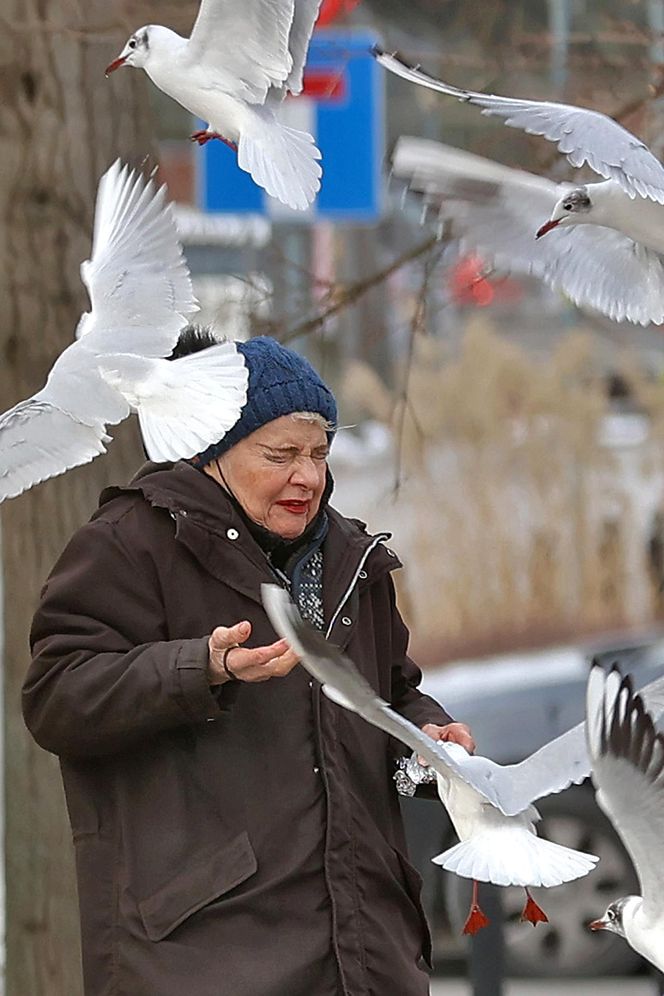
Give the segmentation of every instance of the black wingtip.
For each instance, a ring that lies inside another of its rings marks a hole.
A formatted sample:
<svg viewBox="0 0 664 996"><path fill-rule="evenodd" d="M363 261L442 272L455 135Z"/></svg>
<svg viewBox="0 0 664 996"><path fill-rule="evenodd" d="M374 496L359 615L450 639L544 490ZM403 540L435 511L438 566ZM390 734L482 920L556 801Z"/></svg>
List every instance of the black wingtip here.
<svg viewBox="0 0 664 996"><path fill-rule="evenodd" d="M624 680L620 664L618 660L614 660L608 665L602 661L602 654L595 654L590 660L590 668L600 668L606 675L617 673L621 679L621 683ZM631 675L626 675L627 678L631 679Z"/></svg>
<svg viewBox="0 0 664 996"><path fill-rule="evenodd" d="M391 58L402 64L411 68L399 53L397 50L389 51L378 44L374 44L370 50L372 55L376 58Z"/></svg>
<svg viewBox="0 0 664 996"><path fill-rule="evenodd" d="M646 709L642 697L634 692L633 679L629 673L621 677L620 687L615 699L613 714L602 731L602 750L616 757L623 758L653 781L664 771L664 738L657 732L652 718ZM610 672L622 675L619 667L615 662ZM659 749L655 758L655 744L659 742Z"/></svg>

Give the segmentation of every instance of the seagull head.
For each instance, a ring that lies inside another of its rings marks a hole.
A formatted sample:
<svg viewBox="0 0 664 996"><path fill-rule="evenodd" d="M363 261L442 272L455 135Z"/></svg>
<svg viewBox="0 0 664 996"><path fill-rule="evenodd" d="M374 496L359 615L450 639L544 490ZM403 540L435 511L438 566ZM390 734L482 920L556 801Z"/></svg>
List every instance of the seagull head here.
<svg viewBox="0 0 664 996"><path fill-rule="evenodd" d="M586 186L575 189L569 190L555 205L550 218L536 233L537 239L546 234L553 229L560 226L578 224L588 220L585 216L591 211L592 203Z"/></svg>
<svg viewBox="0 0 664 996"><path fill-rule="evenodd" d="M593 921L588 925L590 929L594 931L601 930L607 930L615 933L625 938L624 921L623 923L626 906L631 905L632 900L638 901L638 897L634 897L630 896L621 898L609 904L602 918Z"/></svg>
<svg viewBox="0 0 664 996"><path fill-rule="evenodd" d="M153 26L145 26L140 28L132 34L119 56L108 65L105 71L107 78L111 73L124 66L131 66L137 68L143 68L146 64L150 55L153 30Z"/></svg>

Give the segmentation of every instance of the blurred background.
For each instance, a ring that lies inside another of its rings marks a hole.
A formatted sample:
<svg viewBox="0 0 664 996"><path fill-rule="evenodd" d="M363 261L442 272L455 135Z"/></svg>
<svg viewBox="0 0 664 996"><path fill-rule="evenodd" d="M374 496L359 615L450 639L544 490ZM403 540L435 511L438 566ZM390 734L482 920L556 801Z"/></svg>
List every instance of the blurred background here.
<svg viewBox="0 0 664 996"><path fill-rule="evenodd" d="M398 576L400 606L412 630L412 652L425 671L425 685L459 718L472 723L481 749L498 760L515 761L580 719L589 658L622 659L646 681L664 666L664 353L661 328L620 325L576 307L535 280L487 269L482 259L463 251L454 233L421 224L421 206L389 178L390 151L400 134L424 136L562 181L573 171L551 145L482 116L476 109L389 76L369 57L376 41L456 85L510 95L569 101L605 111L640 136L661 159L664 143L664 0L485 0L481 6L456 0L324 0L302 97L286 103L284 115L317 135L326 171L321 194L311 213L298 217L261 195L221 143L192 146L193 120L138 73L123 71L106 80L102 71L138 24L158 22L188 34L199 4L185 0L0 0L0 184L2 301L0 387L3 409L36 391L86 305L77 265L88 255L96 180L116 156L155 167L169 187L205 323L234 338L271 334L309 356L338 394L343 425L332 451L336 506L376 530L388 529L405 568ZM79 992L77 927L70 844L56 762L31 744L20 719L19 688L27 663L27 635L37 592L68 536L92 513L101 487L129 478L142 461L136 426L124 425L107 457L2 506L4 583L5 841L7 902L7 993L11 996L75 996ZM507 889L501 900L508 926L503 941L507 973L526 979L636 974L621 992L659 992L624 942L588 934L583 925L633 884L632 866L583 785L543 807L544 825L558 840L602 854L601 873L539 897L553 923L533 930L517 923L518 905ZM458 939L467 900L464 884L429 864L451 833L441 808L415 801L405 809L414 856L424 876L438 972L463 977L471 950ZM555 993L551 982L528 982L518 993Z"/></svg>

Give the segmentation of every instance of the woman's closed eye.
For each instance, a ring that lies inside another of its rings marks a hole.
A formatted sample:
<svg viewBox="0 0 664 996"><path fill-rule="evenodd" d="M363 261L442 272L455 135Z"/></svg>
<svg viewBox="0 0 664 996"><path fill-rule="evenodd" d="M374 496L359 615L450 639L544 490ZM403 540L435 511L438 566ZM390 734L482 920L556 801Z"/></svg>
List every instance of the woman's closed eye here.
<svg viewBox="0 0 664 996"><path fill-rule="evenodd" d="M325 462L328 457L328 449L316 451L310 454L304 454L293 450L277 451L265 451L264 456L269 462L284 465L301 457L309 458L316 462Z"/></svg>

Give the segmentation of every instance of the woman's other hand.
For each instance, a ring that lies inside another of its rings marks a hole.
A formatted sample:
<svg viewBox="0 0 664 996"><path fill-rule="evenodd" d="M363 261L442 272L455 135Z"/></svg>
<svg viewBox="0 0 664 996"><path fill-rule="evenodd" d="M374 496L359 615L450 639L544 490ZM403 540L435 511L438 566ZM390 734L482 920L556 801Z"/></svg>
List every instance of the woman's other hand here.
<svg viewBox="0 0 664 996"><path fill-rule="evenodd" d="M431 724L426 724L422 727L422 731L435 740L440 741L444 741L457 743L464 747L468 753L473 754L476 747L475 742L469 727L466 724L455 722L442 726Z"/></svg>

